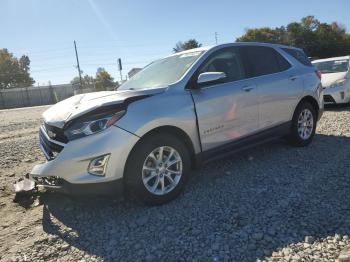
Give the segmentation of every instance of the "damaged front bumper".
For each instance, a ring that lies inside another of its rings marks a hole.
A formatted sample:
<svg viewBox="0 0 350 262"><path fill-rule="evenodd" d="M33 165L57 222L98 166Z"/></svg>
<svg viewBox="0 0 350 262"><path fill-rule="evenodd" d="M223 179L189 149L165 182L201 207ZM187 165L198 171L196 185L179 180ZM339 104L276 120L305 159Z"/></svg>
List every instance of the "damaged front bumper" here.
<svg viewBox="0 0 350 262"><path fill-rule="evenodd" d="M58 191L62 189L61 183L58 181L61 180L57 177L34 177L30 174L27 174L21 178L15 183L14 184L14 189L15 193L26 192L27 192L38 189L40 187L48 189L58 190Z"/></svg>
<svg viewBox="0 0 350 262"><path fill-rule="evenodd" d="M41 187L52 191L56 191L71 194L93 193L100 194L105 194L116 193L122 191L122 179L127 158L131 150L138 140L138 137L126 131L115 126L113 126L100 133L71 141L65 144L56 141L48 137L45 129L41 127L40 134L40 146L48 161L45 163L35 166L26 178L35 183L35 187ZM93 159L98 158L105 155L109 155L108 162L102 175L96 175L89 173L89 166Z"/></svg>
<svg viewBox="0 0 350 262"><path fill-rule="evenodd" d="M115 195L119 195L123 193L123 183L122 179L118 179L114 181L101 183L81 184L73 184L68 182L61 178L57 177L34 177L30 174L26 174L24 177L19 179L14 185L14 189L16 194L18 193L36 191L36 190L45 189L53 192L57 192L65 194L74 195L90 194L105 195L109 195L113 194Z"/></svg>

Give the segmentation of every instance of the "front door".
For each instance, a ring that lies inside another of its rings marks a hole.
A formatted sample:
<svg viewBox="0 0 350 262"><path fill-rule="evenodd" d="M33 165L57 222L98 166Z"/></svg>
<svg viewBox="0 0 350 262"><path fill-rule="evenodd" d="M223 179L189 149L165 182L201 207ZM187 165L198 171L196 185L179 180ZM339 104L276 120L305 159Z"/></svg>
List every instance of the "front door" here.
<svg viewBox="0 0 350 262"><path fill-rule="evenodd" d="M217 51L208 57L208 59L203 63L194 77L197 77L200 73L209 72L224 72L227 76L222 82L209 84L195 88L191 90L197 113L199 130L203 151L209 150L230 142L250 134L256 131L258 127L258 91L254 81L246 78L246 74L239 51L238 47L231 47Z"/></svg>

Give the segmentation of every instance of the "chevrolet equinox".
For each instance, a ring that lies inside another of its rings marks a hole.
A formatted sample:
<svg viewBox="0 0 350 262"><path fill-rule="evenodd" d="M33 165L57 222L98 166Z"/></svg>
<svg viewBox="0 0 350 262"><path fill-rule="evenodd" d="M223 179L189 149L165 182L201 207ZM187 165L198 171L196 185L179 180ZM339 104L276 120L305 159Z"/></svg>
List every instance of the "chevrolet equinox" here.
<svg viewBox="0 0 350 262"><path fill-rule="evenodd" d="M260 43L233 43L189 50L177 53L151 63L124 84L117 90L76 95L51 106L43 115L43 122L39 132L40 146L47 159L46 163L35 166L28 177L38 185L49 189L71 193L90 192L101 193L118 192L122 189L131 196L149 204L160 204L174 199L183 190L192 168L210 160L235 152L240 149L257 145L277 137L285 137L293 146L308 146L314 137L317 122L323 113L323 90L320 80L321 76L301 49L286 46Z"/></svg>

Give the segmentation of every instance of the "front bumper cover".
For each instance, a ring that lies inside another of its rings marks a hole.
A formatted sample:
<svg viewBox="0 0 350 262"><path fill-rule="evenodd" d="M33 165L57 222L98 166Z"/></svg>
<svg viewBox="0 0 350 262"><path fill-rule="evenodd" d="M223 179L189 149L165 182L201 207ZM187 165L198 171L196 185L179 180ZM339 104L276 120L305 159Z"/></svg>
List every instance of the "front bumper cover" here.
<svg viewBox="0 0 350 262"><path fill-rule="evenodd" d="M116 194L121 195L123 192L123 180L119 179L112 181L99 183L79 184L74 184L70 183L63 179L58 177L52 178L54 177L44 178L38 179L38 177L31 177L35 182L37 187L41 187L51 191L72 195L92 194L101 195L107 195Z"/></svg>
<svg viewBox="0 0 350 262"><path fill-rule="evenodd" d="M124 191L123 183L123 179L118 179L113 181L101 183L79 184L73 184L68 182L61 178L57 177L34 177L28 173L27 175L17 181L14 185L15 193L28 192L42 188L50 191L57 192L65 194L74 195L92 194L101 195L122 195Z"/></svg>
<svg viewBox="0 0 350 262"><path fill-rule="evenodd" d="M122 179L127 158L130 152L138 140L138 137L126 131L115 126L113 126L108 129L100 133L68 142L58 154L53 158L49 158L46 163L34 166L30 174L30 178L34 180L36 184L50 190L68 193L78 193L82 192L95 193L102 193L112 191L116 192L122 190ZM91 160L97 157L106 154L110 154L110 158L107 165L105 176L98 176L88 173L87 169ZM45 153L45 149L42 146L42 149Z"/></svg>
<svg viewBox="0 0 350 262"><path fill-rule="evenodd" d="M326 99L325 104L332 103L338 103L336 104L346 103L350 102L350 87L346 86L341 86L343 87L338 87L332 88L328 87L324 88L323 92L325 97L330 97L333 99Z"/></svg>

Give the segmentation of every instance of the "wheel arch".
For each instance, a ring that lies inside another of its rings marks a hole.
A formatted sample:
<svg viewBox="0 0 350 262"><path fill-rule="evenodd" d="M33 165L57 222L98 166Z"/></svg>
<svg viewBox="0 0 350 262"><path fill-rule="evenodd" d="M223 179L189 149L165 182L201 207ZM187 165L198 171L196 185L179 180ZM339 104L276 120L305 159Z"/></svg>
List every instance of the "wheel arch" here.
<svg viewBox="0 0 350 262"><path fill-rule="evenodd" d="M160 126L146 132L137 142L129 153L126 163L126 165L128 165L128 161L131 155L140 143L141 143L148 137L159 134L170 134L175 136L185 143L184 144L188 150L191 160L191 168L195 167L197 166L197 162L198 160L196 159L194 145L189 135L184 131L178 127L169 125L163 125L165 126ZM124 168L124 173L126 172L125 171L127 167Z"/></svg>
<svg viewBox="0 0 350 262"><path fill-rule="evenodd" d="M316 99L313 97L309 95L305 96L299 101L299 102L296 108L301 104L301 103L306 102L310 103L312 105L316 112L317 117L318 116L320 108L319 109L319 105Z"/></svg>

